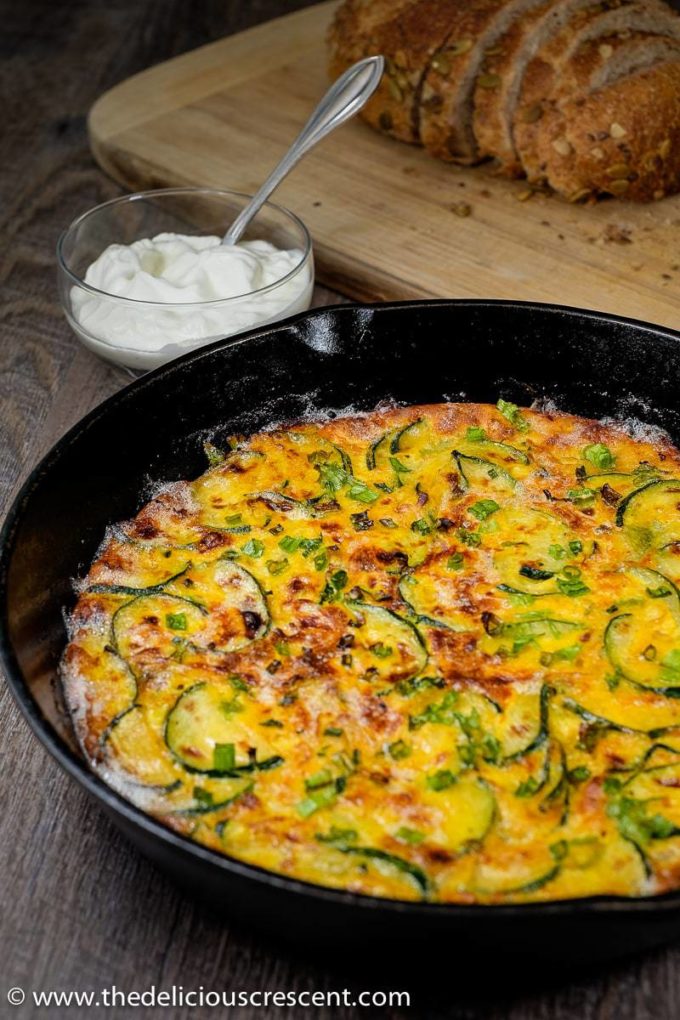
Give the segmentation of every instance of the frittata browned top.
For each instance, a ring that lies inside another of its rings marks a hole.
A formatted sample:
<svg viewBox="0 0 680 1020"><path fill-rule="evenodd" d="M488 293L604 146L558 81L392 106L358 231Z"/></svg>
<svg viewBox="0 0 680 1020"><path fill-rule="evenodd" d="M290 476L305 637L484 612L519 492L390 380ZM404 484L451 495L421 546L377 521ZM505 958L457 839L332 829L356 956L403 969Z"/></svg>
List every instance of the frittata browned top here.
<svg viewBox="0 0 680 1020"><path fill-rule="evenodd" d="M211 468L195 481L166 485L135 519L111 530L81 587L63 663L64 688L77 734L91 766L112 786L173 829L219 852L298 879L384 897L487 903L619 894L638 897L680 886L680 454L663 439L631 437L624 429L562 414L522 410L502 400L497 405L455 404L412 407L295 426L234 439L226 452L207 446Z"/></svg>

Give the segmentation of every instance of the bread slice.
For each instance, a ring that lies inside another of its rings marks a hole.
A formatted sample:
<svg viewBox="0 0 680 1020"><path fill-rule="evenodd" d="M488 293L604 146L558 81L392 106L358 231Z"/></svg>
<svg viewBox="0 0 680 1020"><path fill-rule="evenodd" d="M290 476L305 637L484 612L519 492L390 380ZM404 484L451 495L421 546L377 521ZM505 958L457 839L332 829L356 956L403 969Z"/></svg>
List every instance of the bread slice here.
<svg viewBox="0 0 680 1020"><path fill-rule="evenodd" d="M543 4L546 0L469 0L457 3L457 14L445 43L432 58L423 83L420 118L420 131L421 141L432 155L445 160L469 165L479 161L479 153L473 130L473 95L485 54L495 44L517 19ZM480 77L480 84L484 87L485 81Z"/></svg>
<svg viewBox="0 0 680 1020"><path fill-rule="evenodd" d="M541 176L555 189L573 202L600 195L613 195L636 201L650 201L678 191L680 180L680 53L673 60L638 71L583 96L566 101L541 136L539 147Z"/></svg>
<svg viewBox="0 0 680 1020"><path fill-rule="evenodd" d="M419 5L420 0L348 0L338 8L328 34L330 57L329 73L335 79L357 61L370 55L383 54L386 59L386 72L379 87L362 111L362 117L372 126L402 141L415 143L419 140L414 129L416 101L416 90L423 72L419 67L419 55L408 44L409 25L407 21L411 9ZM428 51L427 36L422 35L415 40ZM427 58L422 56L423 67Z"/></svg>
<svg viewBox="0 0 680 1020"><path fill-rule="evenodd" d="M542 115L554 104L553 95L574 54L585 42L621 32L645 32L673 36L680 19L660 0L619 0L618 5L603 9L601 4L581 12L570 19L564 27L543 46L527 67L522 85L520 101L515 112L513 136L518 157L528 178L533 181L541 179L539 148Z"/></svg>
<svg viewBox="0 0 680 1020"><path fill-rule="evenodd" d="M593 6L593 0L546 0L539 7L528 12L516 20L491 50L486 52L480 77L477 82L474 97L473 130L477 141L480 158L492 157L497 160L499 171L510 176L520 176L523 172L513 141L513 123L526 68L541 47L559 31L578 12Z"/></svg>
<svg viewBox="0 0 680 1020"><path fill-rule="evenodd" d="M570 147L564 135L562 104L589 96L592 92L617 82L637 72L667 62L680 61L680 17L673 38L645 33L625 33L591 41L582 45L562 70L559 80L550 97L550 103L545 105L538 127L536 142L542 180L546 179L554 165L560 166L560 157L570 156Z"/></svg>

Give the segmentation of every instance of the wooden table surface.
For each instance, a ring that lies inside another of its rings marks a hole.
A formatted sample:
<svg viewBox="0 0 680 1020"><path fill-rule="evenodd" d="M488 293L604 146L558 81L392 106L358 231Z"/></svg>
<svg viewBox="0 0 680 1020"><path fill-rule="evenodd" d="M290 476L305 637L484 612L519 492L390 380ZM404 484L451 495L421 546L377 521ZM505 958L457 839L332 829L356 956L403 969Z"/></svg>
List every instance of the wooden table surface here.
<svg viewBox="0 0 680 1020"><path fill-rule="evenodd" d="M480 968L481 979L466 980L456 972L455 946L446 973L411 972L406 951L393 978L346 959L316 959L235 928L223 917L189 900L129 846L85 794L65 777L32 737L3 684L0 699L0 1017L61 1016L89 1018L104 1012L82 1007L11 1007L5 998L14 985L30 991L169 988L285 991L398 989L411 991L411 1008L375 1011L370 1015L477 1020L672 1020L680 1011L680 946L618 964L539 980L530 966L509 985L495 978L494 960ZM3 98L0 126L1 323L0 366L0 510L38 459L71 424L128 380L124 373L101 362L78 345L60 311L56 292L54 249L59 232L75 215L120 192L94 165L87 148L85 122L88 109L98 94L137 70L231 32L305 5L306 0L0 0L0 94ZM281 1009L249 1006L230 1011L240 1018L309 1016L347 1018L370 1014L357 1008ZM227 1015L218 1010L178 1008L149 1013L180 1018ZM106 1016L147 1016L144 1010L116 1008ZM318 304L339 298L318 290Z"/></svg>

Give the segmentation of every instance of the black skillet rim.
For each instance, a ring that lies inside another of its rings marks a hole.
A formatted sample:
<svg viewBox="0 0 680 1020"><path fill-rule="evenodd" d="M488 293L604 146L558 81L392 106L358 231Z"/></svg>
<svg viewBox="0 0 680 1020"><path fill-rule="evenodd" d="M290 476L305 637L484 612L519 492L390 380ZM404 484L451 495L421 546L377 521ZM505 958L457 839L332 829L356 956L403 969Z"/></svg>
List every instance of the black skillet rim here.
<svg viewBox="0 0 680 1020"><path fill-rule="evenodd" d="M671 911L680 908L680 890L642 897L601 896L512 904L456 904L397 900L336 889L288 877L216 852L176 833L121 796L88 767L84 759L75 754L44 717L28 687L9 641L7 586L9 564L22 512L33 490L62 454L92 423L108 413L109 408L127 399L129 394L144 389L146 385L220 349L226 349L318 317L339 314L355 314L359 310L417 309L422 307L531 309L586 322L593 320L629 327L656 336L661 334L680 343L680 332L644 321L593 310L548 303L485 299L444 299L326 306L302 313L268 327L247 331L237 338L225 338L187 354L139 378L110 396L74 425L49 450L30 473L13 500L0 533L0 665L18 707L34 735L64 771L105 807L144 831L146 835L205 864L228 872L235 876L304 897L309 896L337 906L424 918L449 918L453 921L489 918L566 916L615 913L640 914Z"/></svg>

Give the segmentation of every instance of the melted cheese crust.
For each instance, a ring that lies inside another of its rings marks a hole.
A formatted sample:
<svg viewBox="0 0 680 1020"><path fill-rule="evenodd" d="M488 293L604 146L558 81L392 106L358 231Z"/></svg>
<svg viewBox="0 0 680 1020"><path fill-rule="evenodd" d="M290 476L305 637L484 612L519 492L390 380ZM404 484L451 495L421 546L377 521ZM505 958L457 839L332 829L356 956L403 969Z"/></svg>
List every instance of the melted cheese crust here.
<svg viewBox="0 0 680 1020"><path fill-rule="evenodd" d="M167 485L133 520L111 530L82 585L63 662L64 689L79 739L92 767L124 795L175 830L214 850L298 879L383 897L488 903L663 892L680 883L680 454L662 439L633 440L623 429L563 414L534 412L500 405L459 404L412 407L265 432L237 441L226 457L195 481Z"/></svg>

